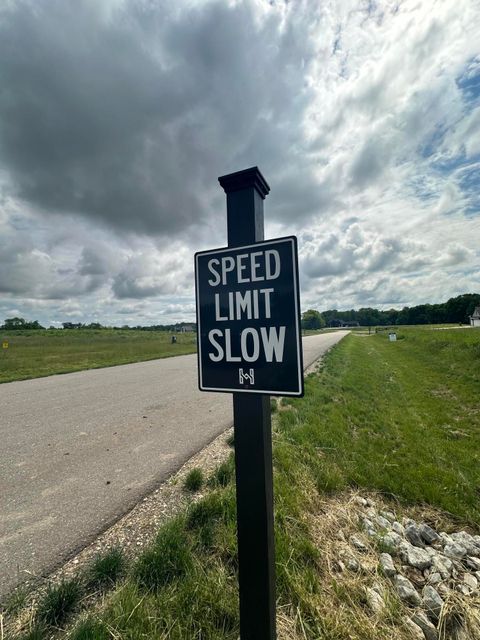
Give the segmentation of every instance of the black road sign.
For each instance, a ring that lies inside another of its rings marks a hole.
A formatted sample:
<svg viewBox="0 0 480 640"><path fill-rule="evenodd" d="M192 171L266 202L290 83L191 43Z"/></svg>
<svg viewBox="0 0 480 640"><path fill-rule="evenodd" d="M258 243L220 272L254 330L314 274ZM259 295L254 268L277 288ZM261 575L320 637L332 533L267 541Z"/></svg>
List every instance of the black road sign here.
<svg viewBox="0 0 480 640"><path fill-rule="evenodd" d="M199 375L199 388L204 391L238 392L298 396L303 396L303 369L301 340L297 245L296 238L292 236L239 247L206 251L195 254L195 265Z"/></svg>

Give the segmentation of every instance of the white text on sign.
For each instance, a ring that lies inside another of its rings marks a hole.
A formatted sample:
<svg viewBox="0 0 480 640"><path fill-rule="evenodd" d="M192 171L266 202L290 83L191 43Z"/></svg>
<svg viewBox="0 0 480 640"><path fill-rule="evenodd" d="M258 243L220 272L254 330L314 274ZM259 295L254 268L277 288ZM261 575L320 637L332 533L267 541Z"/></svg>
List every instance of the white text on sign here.
<svg viewBox="0 0 480 640"><path fill-rule="evenodd" d="M258 327L248 327L241 330L239 349L237 353L232 353L232 342L231 329L211 329L208 334L208 340L213 349L208 354L211 362L256 362L262 354L267 362L283 362L286 327ZM208 261L208 270L214 276L207 281L211 287L277 280L281 273L281 261L279 252L273 248L268 250L239 254L235 258L227 255L219 259L214 257ZM231 291L214 294L215 306L215 321L224 322L246 319L250 320L271 319L272 297L276 294L273 287L241 291Z"/></svg>

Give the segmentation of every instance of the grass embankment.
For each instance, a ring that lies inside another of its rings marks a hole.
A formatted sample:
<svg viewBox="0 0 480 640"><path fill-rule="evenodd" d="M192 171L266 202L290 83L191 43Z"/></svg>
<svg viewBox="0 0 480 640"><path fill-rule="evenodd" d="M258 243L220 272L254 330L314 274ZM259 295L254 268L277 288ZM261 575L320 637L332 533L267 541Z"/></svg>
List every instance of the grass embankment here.
<svg viewBox="0 0 480 640"><path fill-rule="evenodd" d="M170 332L101 329L97 330L79 329L81 330L57 330L5 332L1 333L2 342L8 340L9 348L0 350L0 383L88 369L130 363L196 352L196 333L176 334L177 344L171 344L171 336Z"/></svg>
<svg viewBox="0 0 480 640"><path fill-rule="evenodd" d="M319 460L324 484L336 489L349 485L375 489L391 493L410 501L425 501L472 522L480 523L480 332L470 329L437 331L403 328L397 335L397 342L390 343L384 333L369 337L351 336L342 342L329 356L319 377L309 381L306 397L299 401L288 401L297 411L281 418L280 428L288 431L288 420L293 422L287 438L312 454L315 447L323 454Z"/></svg>
<svg viewBox="0 0 480 640"><path fill-rule="evenodd" d="M383 334L370 337L350 335L326 356L321 370L307 378L305 399L282 401L275 412L274 461L278 603L280 637L285 639L360 640L408 639L412 633L400 622L406 610L392 591L384 611L376 615L366 607L365 587L379 579L376 565L360 578L346 578L333 570L339 522L346 523L350 516L341 505L334 519L331 514L337 497L340 505L343 490L353 487L379 490L396 496L390 507L401 514L405 504L426 503L447 511L459 520L475 525L480 523L479 490L480 413L479 400L480 332L403 330L394 344ZM238 639L237 572L233 459L206 483L213 488L209 494L160 530L152 547L137 559L100 608L81 619L67 636L72 640L140 639ZM50 638L44 605L40 603L39 627L23 638Z"/></svg>

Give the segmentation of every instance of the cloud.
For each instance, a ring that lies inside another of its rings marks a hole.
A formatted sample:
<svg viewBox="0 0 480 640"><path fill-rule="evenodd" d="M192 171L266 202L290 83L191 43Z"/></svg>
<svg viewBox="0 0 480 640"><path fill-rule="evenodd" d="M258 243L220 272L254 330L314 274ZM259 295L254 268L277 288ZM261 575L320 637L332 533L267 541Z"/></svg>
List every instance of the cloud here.
<svg viewBox="0 0 480 640"><path fill-rule="evenodd" d="M0 8L0 312L14 309L52 321L65 316L111 322L155 323L159 317L193 320L193 251L225 245L225 200L216 176L257 164L273 188L265 203L267 236L297 233L300 241L303 302L321 308L437 301L478 287L479 193L480 8L474 0L436 4L388 0L363 4L348 0L338 3L201 0L186 3L125 0L38 3L33 0L12 0Z"/></svg>
<svg viewBox="0 0 480 640"><path fill-rule="evenodd" d="M178 234L210 217L202 198L225 166L241 160L248 163L260 150L251 130L263 114L264 141L285 155L285 148L274 141L289 128L289 137L295 136L289 111L295 102L301 114L304 77L299 73L301 60L311 53L311 41L299 38L299 17L282 27L278 12L256 12L254 3L229 4L214 2L177 11L173 2L147 6L136 2L115 3L106 15L101 5L84 1L70 3L54 0L48 6L28 1L14 2L3 13L0 28L0 84L8 89L0 92L1 143L2 157L12 193L50 214L72 213L136 233Z"/></svg>

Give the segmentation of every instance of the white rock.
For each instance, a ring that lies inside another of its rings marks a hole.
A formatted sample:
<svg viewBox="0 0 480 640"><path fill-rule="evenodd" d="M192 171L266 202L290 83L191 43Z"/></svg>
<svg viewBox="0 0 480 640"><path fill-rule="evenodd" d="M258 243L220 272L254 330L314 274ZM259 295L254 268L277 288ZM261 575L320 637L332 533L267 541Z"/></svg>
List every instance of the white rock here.
<svg viewBox="0 0 480 640"><path fill-rule="evenodd" d="M389 577L393 577L397 572L394 565L393 560L390 554L386 553L380 553L380 566L382 571L385 576Z"/></svg>
<svg viewBox="0 0 480 640"><path fill-rule="evenodd" d="M359 551L363 553L367 552L368 548L364 543L358 536L354 535L351 535L349 539L351 544Z"/></svg>
<svg viewBox="0 0 480 640"><path fill-rule="evenodd" d="M439 583L441 584L436 585L437 590L439 593L443 598L447 598L448 597L450 593L450 589L449 588L446 584L443 583Z"/></svg>
<svg viewBox="0 0 480 640"><path fill-rule="evenodd" d="M376 506L376 502L373 500L367 497L366 502L369 507L374 507Z"/></svg>
<svg viewBox="0 0 480 640"><path fill-rule="evenodd" d="M434 587L428 585L423 588L422 606L426 611L428 616L435 621L437 621L440 615L444 602Z"/></svg>
<svg viewBox="0 0 480 640"><path fill-rule="evenodd" d="M388 530L392 527L390 523L387 519L380 515L376 517L376 523L382 528Z"/></svg>
<svg viewBox="0 0 480 640"><path fill-rule="evenodd" d="M415 589L413 585L408 579L398 573L394 578L394 583L398 594L400 599L414 606L419 606L421 603L421 599L419 595Z"/></svg>
<svg viewBox="0 0 480 640"><path fill-rule="evenodd" d="M365 517L362 517L361 521L362 525L362 528L367 531L374 528L373 522L369 519Z"/></svg>
<svg viewBox="0 0 480 640"><path fill-rule="evenodd" d="M344 533L342 529L339 529L337 533L336 534L336 538L341 541L346 541L346 538Z"/></svg>
<svg viewBox="0 0 480 640"><path fill-rule="evenodd" d="M443 552L446 556L450 558L461 559L465 557L467 553L467 549L462 545L453 541L450 543L446 543Z"/></svg>
<svg viewBox="0 0 480 640"><path fill-rule="evenodd" d="M450 535L453 541L457 543L461 546L465 548L468 554L472 556L480 556L480 546L476 542L473 536L464 531L454 533Z"/></svg>
<svg viewBox="0 0 480 640"><path fill-rule="evenodd" d="M373 519L377 516L377 512L375 508L371 507L368 507L365 512L368 517L372 519Z"/></svg>
<svg viewBox="0 0 480 640"><path fill-rule="evenodd" d="M467 572L464 576L463 581L466 586L472 591L476 591L478 588L478 581L476 577L468 573Z"/></svg>
<svg viewBox="0 0 480 640"><path fill-rule="evenodd" d="M367 506L367 502L363 497L359 496L355 496L354 498L354 502L359 505L364 507Z"/></svg>
<svg viewBox="0 0 480 640"><path fill-rule="evenodd" d="M352 556L353 557L348 558L345 563L348 570L355 572L359 571L360 567L360 565L356 559Z"/></svg>
<svg viewBox="0 0 480 640"><path fill-rule="evenodd" d="M436 585L440 583L442 580L440 573L433 571L428 577L428 583L432 585Z"/></svg>
<svg viewBox="0 0 480 640"><path fill-rule="evenodd" d="M431 544L440 540L440 537L435 530L425 523L419 524L418 530L419 534L423 541L427 543L427 544Z"/></svg>
<svg viewBox="0 0 480 640"><path fill-rule="evenodd" d="M382 536L381 539L384 545L390 549L395 552L399 549L400 545L404 542L402 537L391 530L390 532Z"/></svg>
<svg viewBox="0 0 480 640"><path fill-rule="evenodd" d="M480 559L473 557L467 556L466 560L465 558L465 563L467 567L473 571L480 571Z"/></svg>
<svg viewBox="0 0 480 640"><path fill-rule="evenodd" d="M435 627L427 617L423 611L417 611L412 615L412 620L417 626L421 628L424 634L426 640L438 640L438 635L437 631Z"/></svg>
<svg viewBox="0 0 480 640"><path fill-rule="evenodd" d="M381 515L392 523L396 520L395 514L393 512L389 511L381 511L380 513Z"/></svg>
<svg viewBox="0 0 480 640"><path fill-rule="evenodd" d="M410 523L405 529L405 536L409 541L413 545L417 547L421 548L425 547L425 543L420 535L418 527Z"/></svg>
<svg viewBox="0 0 480 640"><path fill-rule="evenodd" d="M431 567L433 561L428 552L423 549L415 547L407 542L403 542L399 550L399 555L404 563L421 570Z"/></svg>
<svg viewBox="0 0 480 640"><path fill-rule="evenodd" d="M398 521L394 521L392 525L392 528L395 533L401 536L404 536L405 530L402 524L401 525Z"/></svg>
<svg viewBox="0 0 480 640"><path fill-rule="evenodd" d="M385 603L382 597L375 589L371 588L366 588L366 594L367 602L372 611L377 614L381 614L385 607Z"/></svg>
<svg viewBox="0 0 480 640"><path fill-rule="evenodd" d="M405 528L408 526L412 525L416 526L417 523L413 520L409 518L405 517L402 518L402 523Z"/></svg>
<svg viewBox="0 0 480 640"><path fill-rule="evenodd" d="M360 569L360 565L354 556L351 551L341 550L339 555L344 564L348 570L356 572Z"/></svg>
<svg viewBox="0 0 480 640"><path fill-rule="evenodd" d="M443 580L447 579L451 576L453 569L453 564L451 560L445 556L441 556L437 554L432 557L432 565L434 569L439 572Z"/></svg>
<svg viewBox="0 0 480 640"><path fill-rule="evenodd" d="M447 532L442 532L438 535L440 535L440 541L443 546L444 546L447 544L451 544L453 541L449 534L445 533Z"/></svg>
<svg viewBox="0 0 480 640"><path fill-rule="evenodd" d="M412 639L413 640L425 640L425 635L421 628L416 624L410 618L406 617L403 620L404 625L408 630Z"/></svg>
<svg viewBox="0 0 480 640"><path fill-rule="evenodd" d="M456 591L461 593L466 596L470 595L471 591L470 587L469 587L465 584L461 583L463 584L460 584L456 585L455 589Z"/></svg>

